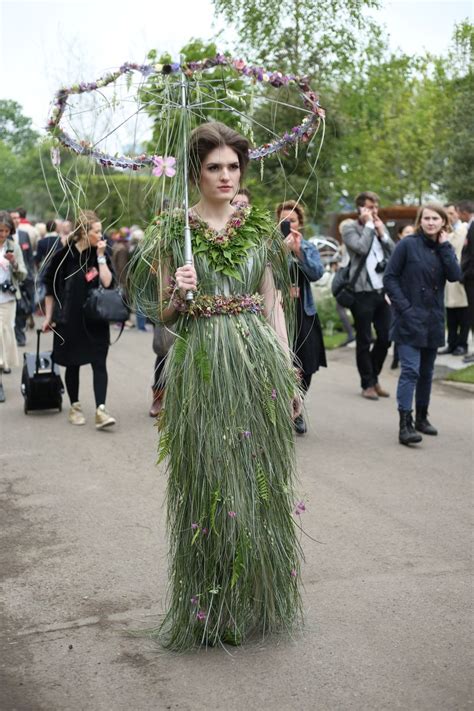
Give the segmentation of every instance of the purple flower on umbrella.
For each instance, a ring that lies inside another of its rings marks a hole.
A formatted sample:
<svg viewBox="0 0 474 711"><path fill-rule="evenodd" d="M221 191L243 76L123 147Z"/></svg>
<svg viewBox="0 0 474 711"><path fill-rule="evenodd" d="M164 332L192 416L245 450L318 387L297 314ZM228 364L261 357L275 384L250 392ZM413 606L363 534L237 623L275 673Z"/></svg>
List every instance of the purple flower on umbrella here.
<svg viewBox="0 0 474 711"><path fill-rule="evenodd" d="M206 611L202 610L199 610L196 615L197 620L202 621L206 620L207 615Z"/></svg>
<svg viewBox="0 0 474 711"><path fill-rule="evenodd" d="M191 525L192 530L197 530L199 528L199 524L194 522Z"/></svg>
<svg viewBox="0 0 474 711"><path fill-rule="evenodd" d="M300 515L306 511L306 509L305 505L303 501L301 501L297 503L295 510L295 515Z"/></svg>
<svg viewBox="0 0 474 711"><path fill-rule="evenodd" d="M207 528L203 528L202 530L202 534L205 535L209 534L208 533L208 529Z"/></svg>
<svg viewBox="0 0 474 711"><path fill-rule="evenodd" d="M161 177L163 174L167 177L173 177L176 173L175 165L177 160L171 156L165 157L156 155L151 158L155 167L152 169L152 174L157 177Z"/></svg>
<svg viewBox="0 0 474 711"><path fill-rule="evenodd" d="M237 514L235 511L230 511L229 510L228 515L230 518L235 518Z"/></svg>
<svg viewBox="0 0 474 711"><path fill-rule="evenodd" d="M190 600L191 604L193 605L197 605L199 600L197 596L192 596Z"/></svg>
<svg viewBox="0 0 474 711"><path fill-rule="evenodd" d="M295 578L297 577L297 573L296 569L292 569L291 572L291 577Z"/></svg>
<svg viewBox="0 0 474 711"><path fill-rule="evenodd" d="M277 390L274 388L273 387L271 394L271 399L274 400L277 398Z"/></svg>
<svg viewBox="0 0 474 711"><path fill-rule="evenodd" d="M249 439L251 436L251 431L250 431L246 430L248 431L244 431L240 434L242 434L242 438L247 439Z"/></svg>

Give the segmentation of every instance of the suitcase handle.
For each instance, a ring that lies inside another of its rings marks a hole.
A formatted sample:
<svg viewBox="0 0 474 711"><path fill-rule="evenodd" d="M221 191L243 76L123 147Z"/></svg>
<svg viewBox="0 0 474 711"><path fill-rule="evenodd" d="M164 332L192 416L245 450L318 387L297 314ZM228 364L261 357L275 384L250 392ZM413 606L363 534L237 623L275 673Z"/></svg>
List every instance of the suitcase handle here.
<svg viewBox="0 0 474 711"><path fill-rule="evenodd" d="M37 343L36 356L35 367L36 369L35 374L38 375L40 368L41 364L40 353L40 339L42 332L41 328L36 330L37 336ZM53 352L51 352L51 371L54 372L54 361Z"/></svg>

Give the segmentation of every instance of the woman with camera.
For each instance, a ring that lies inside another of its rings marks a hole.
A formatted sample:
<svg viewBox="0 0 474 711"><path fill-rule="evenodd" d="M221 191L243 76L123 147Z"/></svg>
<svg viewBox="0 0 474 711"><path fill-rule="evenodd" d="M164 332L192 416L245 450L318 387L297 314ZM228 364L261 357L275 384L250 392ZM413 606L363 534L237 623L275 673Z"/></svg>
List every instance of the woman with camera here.
<svg viewBox="0 0 474 711"><path fill-rule="evenodd" d="M397 344L401 368L397 391L397 398L400 417L399 442L405 445L417 443L423 439L419 433L436 436L437 431L428 420L428 412L435 358L439 347L445 344L445 327L444 294L446 281L455 282L461 280L461 270L454 251L448 239L449 222L445 208L435 203L428 203L420 208L415 225L415 232L398 243L385 271L384 286L392 305L391 339ZM412 404L415 393L416 415L414 426L412 418Z"/></svg>
<svg viewBox="0 0 474 711"><path fill-rule="evenodd" d="M19 365L18 354L14 330L17 297L19 299L19 283L25 279L27 272L20 247L14 242L15 226L9 213L5 211L0 211L0 402L5 402L5 397L1 379L2 373L11 373L11 367Z"/></svg>
<svg viewBox="0 0 474 711"><path fill-rule="evenodd" d="M291 294L296 305L296 332L293 344L293 351L295 359L295 365L299 369L303 393L308 391L313 374L321 367L327 367L326 357L322 331L311 291L311 282L319 280L325 272L316 246L303 238L301 232L304 227L304 211L302 206L293 199L277 205L276 216L285 240L285 245L290 255L290 270L292 283ZM303 415L299 414L294 421L294 427L297 434L304 435L307 430Z"/></svg>
<svg viewBox="0 0 474 711"><path fill-rule="evenodd" d="M66 367L65 382L71 405L68 421L74 425L85 425L85 419L79 399L79 372L82 365L91 364L93 372L93 385L96 404L95 427L101 429L114 425L116 420L105 409L108 378L106 364L109 342L109 323L105 321L87 319L84 310L84 305L92 289L101 285L106 288L112 287L113 275L110 260L106 253L107 242L102 235L102 224L93 211L85 211L79 216L73 232L65 246L54 254L43 278L46 290L45 305L46 316L42 327L43 331L54 329L53 357L55 362Z"/></svg>

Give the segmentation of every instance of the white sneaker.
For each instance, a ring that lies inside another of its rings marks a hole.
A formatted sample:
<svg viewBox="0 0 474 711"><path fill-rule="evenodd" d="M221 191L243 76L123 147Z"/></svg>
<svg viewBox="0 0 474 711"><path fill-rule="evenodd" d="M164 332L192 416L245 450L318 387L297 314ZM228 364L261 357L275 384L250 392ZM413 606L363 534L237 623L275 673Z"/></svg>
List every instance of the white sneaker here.
<svg viewBox="0 0 474 711"><path fill-rule="evenodd" d="M84 425L86 422L81 406L80 402L76 402L71 405L68 417L69 422L74 425Z"/></svg>
<svg viewBox="0 0 474 711"><path fill-rule="evenodd" d="M95 425L97 429L101 429L110 426L114 425L117 421L105 410L105 405L101 405L96 409L95 421Z"/></svg>

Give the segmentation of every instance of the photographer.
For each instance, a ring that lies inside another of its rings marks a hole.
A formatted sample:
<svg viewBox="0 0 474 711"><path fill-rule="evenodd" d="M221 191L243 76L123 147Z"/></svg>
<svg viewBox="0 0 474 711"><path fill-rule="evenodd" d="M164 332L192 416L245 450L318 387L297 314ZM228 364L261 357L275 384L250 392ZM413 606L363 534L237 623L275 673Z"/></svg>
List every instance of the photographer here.
<svg viewBox="0 0 474 711"><path fill-rule="evenodd" d="M303 238L305 215L302 205L290 199L276 206L276 217L283 235L286 248L288 252L288 262L293 284L291 288L291 295L295 303L296 319L296 331L292 347L296 365L300 375L301 389L307 394L313 375L321 367L327 367L326 357L322 330L311 290L311 282L319 280L325 272L316 246ZM304 435L308 429L301 413L294 420L294 428L297 434Z"/></svg>
<svg viewBox="0 0 474 711"><path fill-rule="evenodd" d="M423 439L418 432L428 435L436 435L437 431L428 420L428 413L434 365L438 348L445 344L445 327L444 294L446 281L455 282L461 280L461 270L453 248L449 242L448 232L451 228L446 210L436 203L427 203L419 209L415 227L416 232L398 244L384 276L384 284L393 307L393 317L391 335L398 348L401 370L397 391L397 397L400 419L399 442L406 445L419 442ZM412 403L415 390L416 414L415 429L412 420Z"/></svg>
<svg viewBox="0 0 474 711"><path fill-rule="evenodd" d="M378 380L390 343L389 339L390 309L383 292L383 274L390 256L395 246L384 224L378 215L379 198L375 193L366 191L356 196L356 205L359 216L357 220L346 221L342 230L342 237L350 258L350 278L354 276L361 263L364 263L354 284L355 300L352 310L356 332L356 361L361 380L362 396L369 400L377 400L381 397L389 397L389 393L382 389ZM376 339L372 346L372 324L376 333Z"/></svg>
<svg viewBox="0 0 474 711"><path fill-rule="evenodd" d="M5 400L3 389L1 385L1 374L10 372L11 367L19 365L17 348L14 329L16 309L16 300L19 295L19 283L25 279L27 272L20 247L12 240L15 233L15 226L8 212L1 210L0 215L0 403Z"/></svg>

